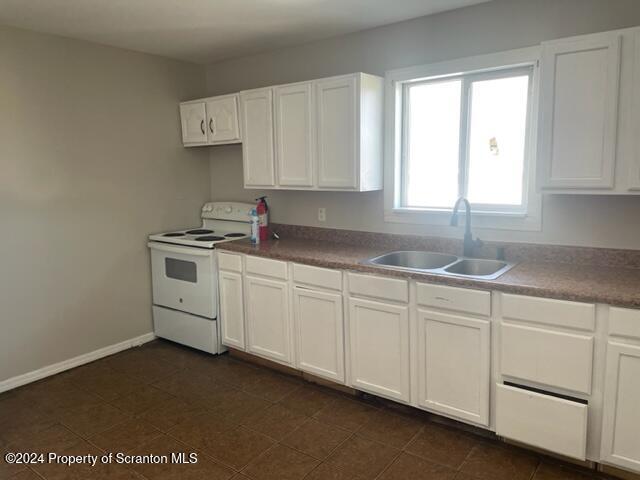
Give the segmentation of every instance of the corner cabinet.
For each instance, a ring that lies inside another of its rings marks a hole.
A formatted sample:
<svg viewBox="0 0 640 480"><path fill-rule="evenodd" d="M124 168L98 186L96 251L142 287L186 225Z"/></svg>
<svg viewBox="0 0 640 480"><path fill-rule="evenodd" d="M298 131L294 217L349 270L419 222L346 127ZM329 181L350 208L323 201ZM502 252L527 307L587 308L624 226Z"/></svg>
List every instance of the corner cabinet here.
<svg viewBox="0 0 640 480"><path fill-rule="evenodd" d="M552 193L593 194L640 194L640 144L637 133L640 123L638 111L640 88L638 66L640 44L638 28L634 28L542 42L540 99L538 137L538 186L542 192Z"/></svg>
<svg viewBox="0 0 640 480"><path fill-rule="evenodd" d="M361 73L240 92L243 133L244 188L261 188L307 190L367 191L382 189L383 78Z"/></svg>
<svg viewBox="0 0 640 480"><path fill-rule="evenodd" d="M241 141L238 110L238 94L227 95L190 101L181 103L180 109L183 143L185 147L214 145L238 143Z"/></svg>

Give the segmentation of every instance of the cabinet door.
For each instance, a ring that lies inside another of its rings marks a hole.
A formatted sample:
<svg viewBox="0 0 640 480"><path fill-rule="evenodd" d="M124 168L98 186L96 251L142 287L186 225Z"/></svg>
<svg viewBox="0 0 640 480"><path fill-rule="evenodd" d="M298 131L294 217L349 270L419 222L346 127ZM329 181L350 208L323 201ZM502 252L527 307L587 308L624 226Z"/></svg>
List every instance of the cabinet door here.
<svg viewBox="0 0 640 480"><path fill-rule="evenodd" d="M318 170L318 187L323 188L336 188L353 189L357 188L358 178L358 153L357 90L357 82L356 75L316 81L317 160Z"/></svg>
<svg viewBox="0 0 640 480"><path fill-rule="evenodd" d="M208 138L209 143L230 143L239 142L240 138L238 117L237 96L231 96L211 99L206 102Z"/></svg>
<svg viewBox="0 0 640 480"><path fill-rule="evenodd" d="M311 290L295 286L293 293L294 317L297 339L298 365L300 369L316 375L342 383L345 381L344 374L343 319L342 295L338 293L330 293Z"/></svg>
<svg viewBox="0 0 640 480"><path fill-rule="evenodd" d="M539 156L541 160L541 187L551 189L556 188L609 189L613 187L616 154L621 38L618 33L603 33L572 39L551 42L543 44L542 65Z"/></svg>
<svg viewBox="0 0 640 480"><path fill-rule="evenodd" d="M400 401L410 402L409 341L409 322L408 307L354 298L349 298L349 307L350 359L351 359L350 384L355 388Z"/></svg>
<svg viewBox="0 0 640 480"><path fill-rule="evenodd" d="M640 131L640 28L634 33L634 58L633 105L632 109L633 113L632 124L635 132ZM632 190L640 190L640 135L635 135L634 154L632 158L631 179L630 185Z"/></svg>
<svg viewBox="0 0 640 480"><path fill-rule="evenodd" d="M205 127L206 118L205 105L203 101L198 103L189 103L180 105L181 124L182 130L183 144L187 145L192 144L205 144L207 141L207 135Z"/></svg>
<svg viewBox="0 0 640 480"><path fill-rule="evenodd" d="M628 345L609 341L607 348L607 359L603 415L602 456L603 461L625 468L640 471L640 408L640 346Z"/></svg>
<svg viewBox="0 0 640 480"><path fill-rule="evenodd" d="M418 403L422 406L455 417L482 425L488 425L489 419L490 375L490 321L423 310L418 310Z"/></svg>
<svg viewBox="0 0 640 480"><path fill-rule="evenodd" d="M246 187L268 187L275 186L275 172L273 138L272 97L272 88L267 88L240 93L243 129L243 153L244 183Z"/></svg>
<svg viewBox="0 0 640 480"><path fill-rule="evenodd" d="M248 340L247 349L250 352L278 362L287 364L291 363L289 302L287 282L271 280L246 275L245 280L246 307Z"/></svg>
<svg viewBox="0 0 640 480"><path fill-rule="evenodd" d="M220 304L220 314L219 319L221 322L222 340L222 344L244 350L245 348L244 317L243 292L242 276L238 273L224 271L220 271L219 278Z"/></svg>
<svg viewBox="0 0 640 480"><path fill-rule="evenodd" d="M282 186L309 187L313 186L314 128L312 92L312 82L275 87L276 156L278 167L278 184Z"/></svg>

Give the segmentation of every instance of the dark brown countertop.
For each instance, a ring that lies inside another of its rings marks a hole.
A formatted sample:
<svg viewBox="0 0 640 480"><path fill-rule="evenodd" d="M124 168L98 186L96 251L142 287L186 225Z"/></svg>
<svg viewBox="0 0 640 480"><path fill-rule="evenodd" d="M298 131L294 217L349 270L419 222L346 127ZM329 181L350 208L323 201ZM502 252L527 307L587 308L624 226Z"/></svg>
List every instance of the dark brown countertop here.
<svg viewBox="0 0 640 480"><path fill-rule="evenodd" d="M364 260L388 252L390 248L378 248L368 245L355 245L295 238L268 241L256 246L245 240L225 243L220 249L276 259L323 267L373 273L396 277L411 278L428 282L454 286L477 288L519 294L567 300L607 304L621 307L640 308L640 269L575 264L522 262L495 280L479 280L425 273L395 270L359 263Z"/></svg>

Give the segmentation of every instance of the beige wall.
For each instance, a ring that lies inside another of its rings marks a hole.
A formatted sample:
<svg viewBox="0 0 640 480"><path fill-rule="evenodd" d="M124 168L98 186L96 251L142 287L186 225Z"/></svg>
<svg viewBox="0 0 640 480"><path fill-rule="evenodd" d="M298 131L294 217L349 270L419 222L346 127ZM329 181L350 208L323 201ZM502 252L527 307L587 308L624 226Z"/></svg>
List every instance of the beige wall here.
<svg viewBox="0 0 640 480"><path fill-rule="evenodd" d="M208 94L221 94L251 88L359 71L382 75L390 69L534 45L543 40L631 26L640 25L640 2L636 0L495 0L488 3L433 16L416 19L337 38L211 65L207 69ZM480 235L486 239L629 248L640 248L640 197L619 198L550 196L545 199L543 207L543 231L536 232L480 231ZM460 235L460 231L445 227L416 226L385 223L382 218L383 197L381 192L367 193L267 192L271 201L273 220L278 222L388 232ZM211 148L211 186L213 199L247 200L259 195L257 191L242 190L241 146ZM316 222L318 207L327 208L327 222L323 224Z"/></svg>
<svg viewBox="0 0 640 480"><path fill-rule="evenodd" d="M209 163L205 149L186 150L181 146L177 102L204 94L204 71L201 67L142 54L0 26L0 381L152 331L150 271L145 237L151 232L197 224L200 205L209 198Z"/></svg>

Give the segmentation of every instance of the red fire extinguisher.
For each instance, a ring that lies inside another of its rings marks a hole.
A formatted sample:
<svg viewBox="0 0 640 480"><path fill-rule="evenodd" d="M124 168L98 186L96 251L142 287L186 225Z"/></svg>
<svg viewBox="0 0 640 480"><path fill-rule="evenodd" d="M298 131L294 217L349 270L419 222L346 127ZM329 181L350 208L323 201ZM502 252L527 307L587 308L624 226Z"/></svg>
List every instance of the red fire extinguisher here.
<svg viewBox="0 0 640 480"><path fill-rule="evenodd" d="M266 200L266 196L255 199L258 201L257 205L256 210L258 217L258 223L259 237L261 242L268 240L268 213L269 209Z"/></svg>

